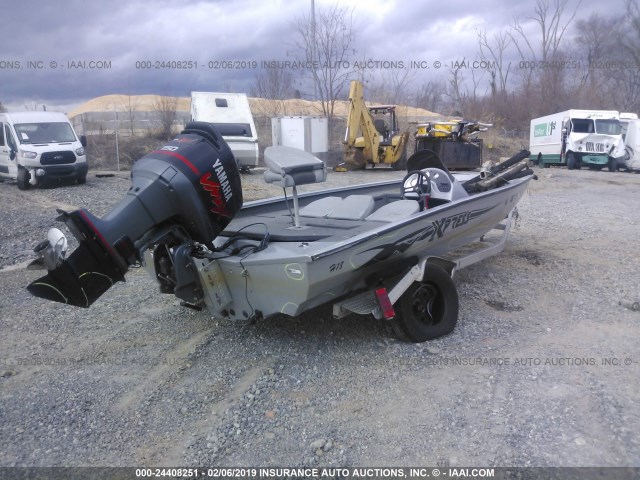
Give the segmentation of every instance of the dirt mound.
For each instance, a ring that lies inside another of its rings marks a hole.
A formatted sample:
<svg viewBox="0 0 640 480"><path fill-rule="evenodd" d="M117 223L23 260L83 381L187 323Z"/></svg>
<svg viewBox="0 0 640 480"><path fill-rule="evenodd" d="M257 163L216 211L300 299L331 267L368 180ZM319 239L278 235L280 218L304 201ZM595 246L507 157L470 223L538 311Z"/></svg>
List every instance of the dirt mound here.
<svg viewBox="0 0 640 480"><path fill-rule="evenodd" d="M154 111L162 97L158 95L127 95L113 94L94 98L81 105L68 114L70 118L89 112L105 112L114 110L123 111L131 109L138 111ZM270 116L285 115L323 115L322 105L320 101L312 101L300 99L270 100L259 98L249 98L251 109L254 115ZM405 116L433 117L440 115L424 109L402 105L398 105L397 110L398 115ZM334 108L334 114L338 116L346 116L348 109L348 101L337 101ZM190 111L190 97L172 97L177 99L177 111Z"/></svg>

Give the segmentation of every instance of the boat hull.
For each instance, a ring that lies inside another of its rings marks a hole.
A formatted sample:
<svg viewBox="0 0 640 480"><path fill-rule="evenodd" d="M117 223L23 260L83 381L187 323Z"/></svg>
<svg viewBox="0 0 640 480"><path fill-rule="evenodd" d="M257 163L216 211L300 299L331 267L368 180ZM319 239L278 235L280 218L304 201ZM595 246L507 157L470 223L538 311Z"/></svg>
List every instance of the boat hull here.
<svg viewBox="0 0 640 480"><path fill-rule="evenodd" d="M392 223L379 223L366 231L344 240L336 241L330 237L311 242L299 241L272 241L266 249L240 257L232 256L213 261L220 267L221 275L231 300L225 304L206 302L212 314L235 319L248 319L255 316L266 317L279 313L295 317L307 310L326 303L332 303L366 289L372 278L399 274L398 269L416 259L427 257L440 257L477 240L503 220L516 205L527 187L530 176L510 182L505 186L432 208L401 221ZM246 206L247 211L269 209L269 202L258 202ZM309 195L310 200L328 194Z"/></svg>

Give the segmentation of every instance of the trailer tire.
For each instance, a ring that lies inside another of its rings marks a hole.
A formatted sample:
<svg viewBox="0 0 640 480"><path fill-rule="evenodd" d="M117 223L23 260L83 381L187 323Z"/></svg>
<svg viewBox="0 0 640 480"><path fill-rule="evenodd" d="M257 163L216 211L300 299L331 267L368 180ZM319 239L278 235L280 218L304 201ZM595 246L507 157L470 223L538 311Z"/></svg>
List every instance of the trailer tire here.
<svg viewBox="0 0 640 480"><path fill-rule="evenodd" d="M17 174L17 186L19 190L26 190L29 188L30 184L30 173L24 168L19 168Z"/></svg>
<svg viewBox="0 0 640 480"><path fill-rule="evenodd" d="M393 326L398 337L402 340L418 343L437 338L452 332L456 326L459 309L459 302L456 287L450 275L443 269L435 265L427 264L423 281L413 283L405 293L399 299L397 313Z"/></svg>
<svg viewBox="0 0 640 480"><path fill-rule="evenodd" d="M577 168L577 162L575 156L573 152L571 152L567 154L567 167L570 171Z"/></svg>

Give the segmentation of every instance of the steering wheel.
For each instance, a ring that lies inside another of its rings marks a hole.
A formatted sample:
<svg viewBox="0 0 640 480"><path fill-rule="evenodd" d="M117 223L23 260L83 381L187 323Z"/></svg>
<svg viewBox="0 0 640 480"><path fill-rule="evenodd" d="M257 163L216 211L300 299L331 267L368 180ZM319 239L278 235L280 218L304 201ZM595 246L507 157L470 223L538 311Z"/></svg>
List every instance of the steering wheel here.
<svg viewBox="0 0 640 480"><path fill-rule="evenodd" d="M431 179L429 173L421 170L410 171L403 179L401 190L401 197L404 199L417 200L420 205L420 211L423 211L427 206L427 200L430 196L431 190Z"/></svg>

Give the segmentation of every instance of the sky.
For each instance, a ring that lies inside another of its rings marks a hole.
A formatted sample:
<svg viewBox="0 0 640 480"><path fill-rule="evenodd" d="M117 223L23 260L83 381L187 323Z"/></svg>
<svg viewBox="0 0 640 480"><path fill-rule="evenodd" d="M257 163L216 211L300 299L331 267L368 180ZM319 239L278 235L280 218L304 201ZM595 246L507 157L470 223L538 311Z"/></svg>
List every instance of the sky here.
<svg viewBox="0 0 640 480"><path fill-rule="evenodd" d="M110 94L158 94L188 96L191 91L220 91L249 92L257 75L264 71L265 62L295 60L297 53L293 20L310 12L312 0L272 1L234 0L190 0L172 1L112 0L105 2L82 0L0 0L2 16L2 39L0 43L0 101L12 111L37 108L45 104L48 110L69 111L90 98ZM536 37L539 27L530 19L536 2L529 0L483 0L476 2L414 0L339 0L340 6L352 9L355 27L354 58L378 61L370 71L371 77L381 78L400 61L416 81L438 78L454 62L478 59L477 31L482 29L490 35L507 30L517 16L526 33ZM576 20L597 13L605 16L624 14L624 1L567 0L566 18L579 5ZM334 5L336 0L315 0L316 11ZM300 81L302 98L310 98L314 91ZM518 61L515 50L509 54L514 62ZM294 74L309 73L296 68ZM571 41L572 30L567 33L567 41Z"/></svg>

